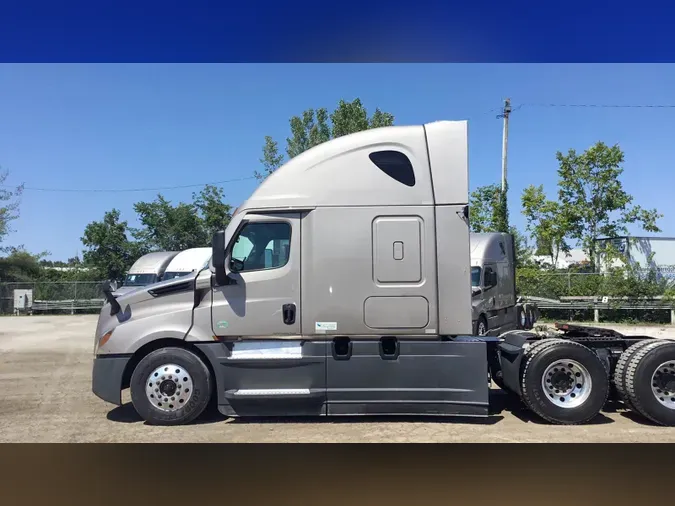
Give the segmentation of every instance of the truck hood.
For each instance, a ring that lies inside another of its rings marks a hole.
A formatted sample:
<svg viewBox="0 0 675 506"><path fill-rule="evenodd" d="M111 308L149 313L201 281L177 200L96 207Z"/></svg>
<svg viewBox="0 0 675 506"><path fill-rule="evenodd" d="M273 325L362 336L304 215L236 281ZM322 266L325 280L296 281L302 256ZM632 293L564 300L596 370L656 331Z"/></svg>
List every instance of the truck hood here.
<svg viewBox="0 0 675 506"><path fill-rule="evenodd" d="M199 273L198 270L180 277L158 282L153 284L141 287L129 287L129 291L121 292L124 286L114 292L118 301L123 308L126 305L140 302L173 292L172 288L177 288L181 287L187 283L193 283Z"/></svg>
<svg viewBox="0 0 675 506"><path fill-rule="evenodd" d="M97 338L121 324L139 318L146 317L149 313L166 311L167 309L161 302L166 295L169 302L173 298L168 296L194 290L195 282L198 272L181 277L156 283L127 292L116 297L116 301L120 306L120 311L115 314L111 314L111 305L108 301L103 305L98 319L96 333Z"/></svg>

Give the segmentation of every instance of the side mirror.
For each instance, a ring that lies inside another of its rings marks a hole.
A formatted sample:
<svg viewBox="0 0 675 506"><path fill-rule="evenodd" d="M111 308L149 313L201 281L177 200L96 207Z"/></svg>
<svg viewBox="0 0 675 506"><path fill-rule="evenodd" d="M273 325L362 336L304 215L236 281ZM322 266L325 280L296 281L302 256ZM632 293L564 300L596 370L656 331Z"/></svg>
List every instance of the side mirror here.
<svg viewBox="0 0 675 506"><path fill-rule="evenodd" d="M225 231L218 231L213 235L212 242L212 258L215 274L217 284L221 286L228 284L228 279L225 267Z"/></svg>
<svg viewBox="0 0 675 506"><path fill-rule="evenodd" d="M243 270L245 266L244 262L241 260L233 258L231 258L231 267L233 272L238 272Z"/></svg>

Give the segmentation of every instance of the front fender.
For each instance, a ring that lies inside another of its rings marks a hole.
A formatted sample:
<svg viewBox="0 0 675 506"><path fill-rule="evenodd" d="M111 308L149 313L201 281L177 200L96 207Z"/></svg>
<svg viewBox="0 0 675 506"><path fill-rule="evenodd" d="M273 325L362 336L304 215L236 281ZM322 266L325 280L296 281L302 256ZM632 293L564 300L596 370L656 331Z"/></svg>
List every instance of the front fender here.
<svg viewBox="0 0 675 506"><path fill-rule="evenodd" d="M118 354L132 354L140 348L148 343L158 339L171 338L183 340L192 326L194 299L193 291L159 297L131 306L131 314L128 319L120 323L115 327L111 337L98 350L97 355Z"/></svg>

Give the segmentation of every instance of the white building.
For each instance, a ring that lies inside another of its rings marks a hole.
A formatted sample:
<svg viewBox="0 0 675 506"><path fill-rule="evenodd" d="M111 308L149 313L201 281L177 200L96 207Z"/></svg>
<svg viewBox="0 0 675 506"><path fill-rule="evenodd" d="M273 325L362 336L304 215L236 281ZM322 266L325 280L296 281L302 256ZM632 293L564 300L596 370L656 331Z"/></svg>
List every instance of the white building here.
<svg viewBox="0 0 675 506"><path fill-rule="evenodd" d="M625 262L630 265L635 266L647 272L653 269L660 275L675 281L675 238L669 237L645 237L623 236L619 237L598 239L598 259L597 263L601 272L606 270L608 263L604 260L605 256L602 252L604 244L611 244L621 257L621 261L614 260L614 264Z"/></svg>

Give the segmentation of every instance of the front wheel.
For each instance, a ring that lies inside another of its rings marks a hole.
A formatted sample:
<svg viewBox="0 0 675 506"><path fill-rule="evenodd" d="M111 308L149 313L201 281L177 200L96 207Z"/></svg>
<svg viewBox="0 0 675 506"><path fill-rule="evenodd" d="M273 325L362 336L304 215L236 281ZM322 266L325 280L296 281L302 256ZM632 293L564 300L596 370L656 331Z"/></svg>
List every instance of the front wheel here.
<svg viewBox="0 0 675 506"><path fill-rule="evenodd" d="M480 316L476 323L475 334L475 335L479 336L483 336L487 334L488 330L488 327L487 322L484 316Z"/></svg>
<svg viewBox="0 0 675 506"><path fill-rule="evenodd" d="M604 364L596 354L588 348L578 343L559 339L551 339L532 346L525 357L523 371L521 377L521 389L523 401L527 407L542 418L552 423L561 424L579 424L588 422L598 414L604 406L609 394L609 376Z"/></svg>
<svg viewBox="0 0 675 506"><path fill-rule="evenodd" d="M198 356L186 349L171 347L153 351L141 360L133 372L130 385L132 402L139 415L151 425L180 425L189 423L198 417L208 405L212 391L212 380L209 370Z"/></svg>

